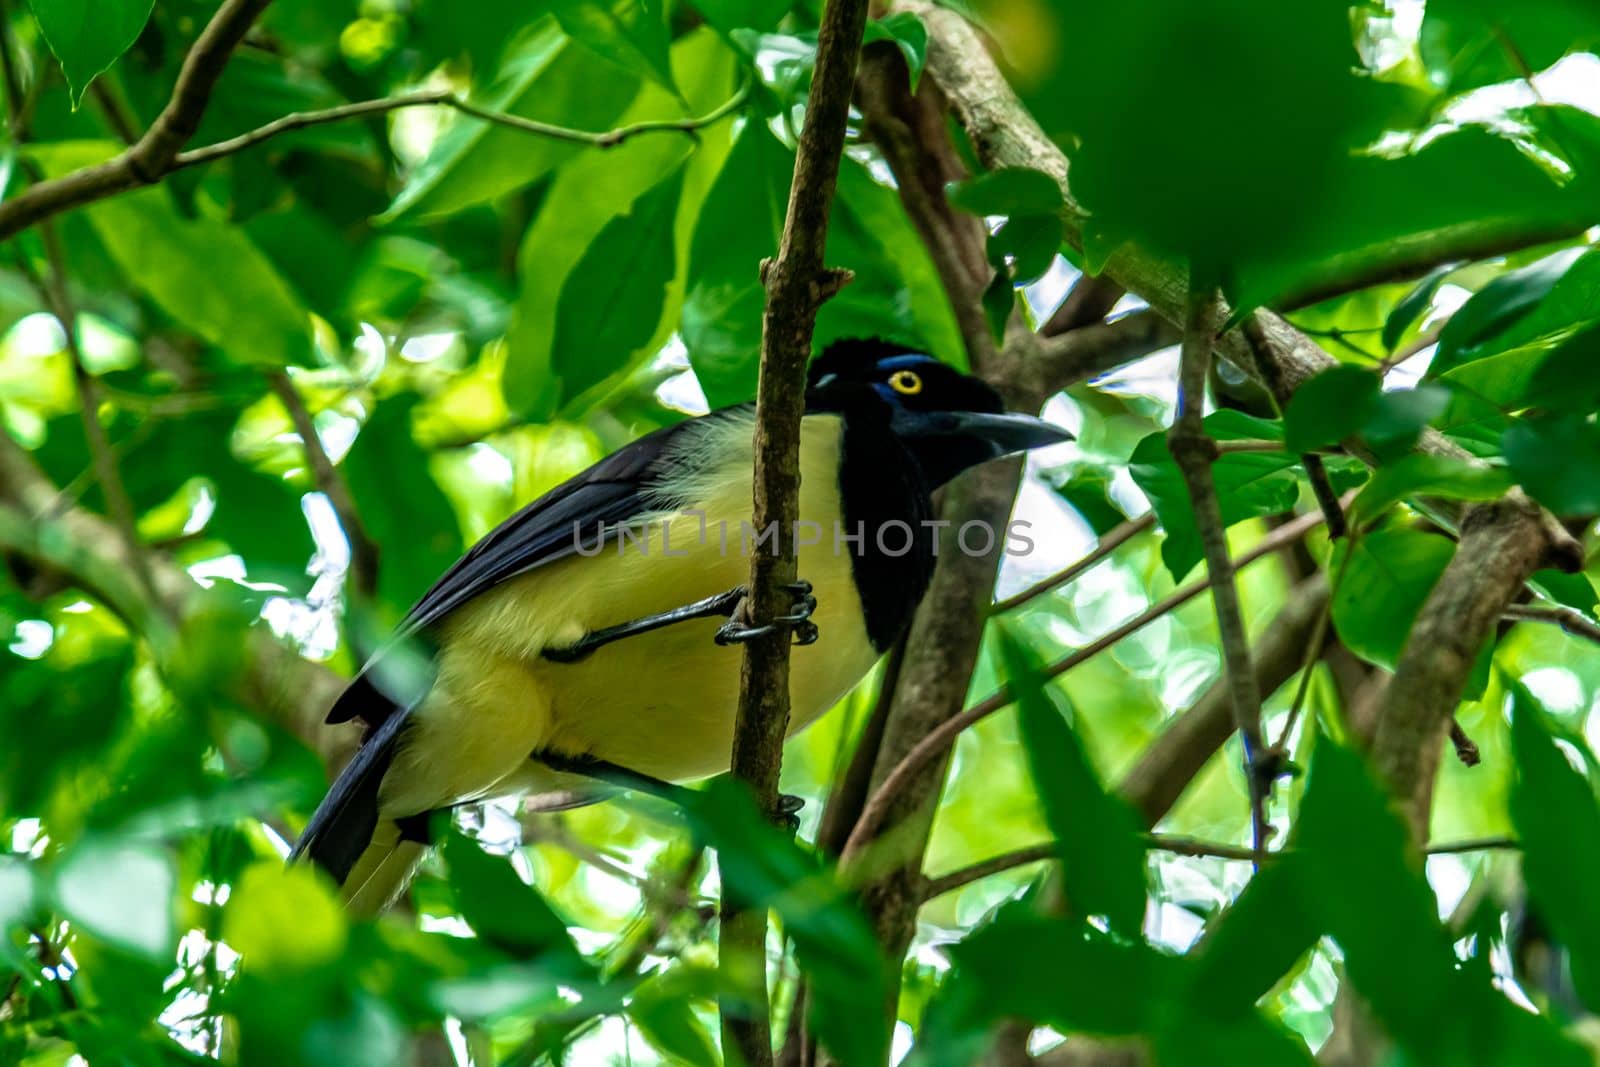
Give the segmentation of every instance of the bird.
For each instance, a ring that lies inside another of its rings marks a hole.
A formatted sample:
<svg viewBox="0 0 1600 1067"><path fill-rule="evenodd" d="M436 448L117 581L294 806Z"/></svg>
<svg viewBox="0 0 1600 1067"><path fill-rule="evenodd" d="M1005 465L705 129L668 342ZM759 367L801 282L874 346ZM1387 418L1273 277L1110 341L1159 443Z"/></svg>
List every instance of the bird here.
<svg viewBox="0 0 1600 1067"><path fill-rule="evenodd" d="M772 550L752 525L754 403L722 408L646 434L527 505L479 541L435 582L335 702L326 721L364 723L362 743L310 818L291 852L331 875L351 913L374 916L403 894L429 845L434 816L460 805L520 794L530 810L554 811L600 800L622 788L664 791L728 770L738 698L741 642L781 626L792 634L790 734L805 728L840 700L900 637L929 585L938 550L932 493L964 470L990 460L1071 439L1071 434L1037 417L1008 413L992 386L910 346L875 339L837 340L810 362L801 427L797 581L788 591L793 607L775 620L744 619L743 596L751 552Z"/></svg>

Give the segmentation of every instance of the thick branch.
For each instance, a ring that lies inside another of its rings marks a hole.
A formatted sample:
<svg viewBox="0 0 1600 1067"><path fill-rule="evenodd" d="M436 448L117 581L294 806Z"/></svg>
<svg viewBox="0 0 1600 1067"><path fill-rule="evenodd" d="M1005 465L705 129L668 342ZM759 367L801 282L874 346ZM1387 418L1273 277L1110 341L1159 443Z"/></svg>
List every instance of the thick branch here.
<svg viewBox="0 0 1600 1067"><path fill-rule="evenodd" d="M1501 501L1469 510L1457 551L1420 611L1384 697L1371 755L1376 771L1406 815L1415 841L1426 840L1434 779L1457 704L1476 659L1503 614L1533 571L1549 563L1551 547L1539 509L1518 492Z"/></svg>
<svg viewBox="0 0 1600 1067"><path fill-rule="evenodd" d="M817 311L849 276L824 267L824 249L867 14L867 0L830 0L819 30L816 65L800 138L784 230L776 259L762 265L766 294L754 441L754 522L757 530L777 529L774 554L753 553L744 619L759 622L786 613L790 600L779 586L796 581L795 525L798 519L800 430L806 374ZM782 745L789 721L789 630L781 628L746 645L731 760L732 775L750 786L763 810L775 814ZM722 1006L723 1047L749 1067L773 1063L765 977L765 912L743 910L724 897L719 948L724 982L746 997L725 997Z"/></svg>

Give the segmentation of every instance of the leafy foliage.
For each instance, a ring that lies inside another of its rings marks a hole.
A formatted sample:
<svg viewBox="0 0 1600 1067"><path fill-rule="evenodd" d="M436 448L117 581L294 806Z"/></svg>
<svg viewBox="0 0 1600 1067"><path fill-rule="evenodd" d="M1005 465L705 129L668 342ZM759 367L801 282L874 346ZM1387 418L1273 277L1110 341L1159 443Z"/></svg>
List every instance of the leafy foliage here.
<svg viewBox="0 0 1600 1067"><path fill-rule="evenodd" d="M1016 698L960 740L925 852L942 893L921 903L910 953L885 954L878 894L926 890L871 881L907 839L894 827L844 877L813 840L870 721L876 678L787 748L784 788L809 800L798 840L767 826L739 787L714 779L678 810L630 798L554 816L474 804L446 826L399 915L353 920L319 874L281 860L351 738L319 724L329 694L443 568L513 510L640 434L754 394L764 294L759 265L779 248L823 4L776 0L559 0L538 4L275 0L230 59L186 148L219 143L296 113L432 90L522 126L447 107L411 106L295 128L22 231L0 260L0 1063L323 1064L721 1064L717 1012L742 994L716 967L716 907L724 896L778 917L766 961L776 1019L850 1067L872 1067L908 1044L914 1066L980 1062L1004 1020L1127 1044L1161 1062L1308 1063L1329 1038L1337 996L1353 990L1405 1063L1589 1063L1581 1016L1600 1011L1595 649L1595 573L1536 572L1515 617L1490 638L1454 711L1485 757L1471 772L1447 761L1435 784L1436 841L1515 836L1519 847L1422 858L1356 749L1383 678L1413 649L1415 618L1453 556L1456 507L1523 490L1594 548L1600 493L1600 263L1600 108L1590 92L1600 25L1584 1L1370 3L971 2L1016 87L1070 163L1070 196L1033 155L983 169L993 146L960 134L920 194L944 196L987 228L983 306L959 310L863 119L842 166L827 255L856 278L818 317L817 342L879 335L967 367L966 333L1045 321L1076 271L1160 256L1222 285L1237 308L1273 303L1342 363L1302 383L1282 411L1217 374L1207 434L1234 443L1213 469L1234 550L1318 506L1304 456L1318 452L1335 496L1354 492L1347 538L1319 533L1240 572L1247 623L1264 651L1321 570L1331 590L1326 626L1299 636L1264 723L1306 775L1277 784L1269 855L1237 860L1251 827L1237 744L1195 738L1193 713L1225 699L1211 606L1201 597L1047 681L1040 670L1148 610L1202 560L1193 508L1167 446L1172 372L1159 354L1051 399L1079 439L1031 466L1018 505L1033 547L1000 571L1007 595L1067 565L1149 507L1155 522L1063 588L1034 594L994 626L971 687ZM4 8L9 92L0 195L104 162L160 115L214 2L37 0ZM942 59L928 23L890 4L866 37L925 90ZM1194 764L1151 839L1127 772L1180 741ZM365 531L379 551L371 604L348 588L352 540ZM104 483L84 415L102 426L122 491ZM335 475L331 485L295 428L307 418Z"/></svg>

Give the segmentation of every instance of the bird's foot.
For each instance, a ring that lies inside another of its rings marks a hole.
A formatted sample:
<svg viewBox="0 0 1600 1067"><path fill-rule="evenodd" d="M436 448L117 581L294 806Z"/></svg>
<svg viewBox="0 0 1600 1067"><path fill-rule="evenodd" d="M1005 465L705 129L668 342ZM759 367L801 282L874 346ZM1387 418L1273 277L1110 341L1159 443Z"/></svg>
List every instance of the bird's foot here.
<svg viewBox="0 0 1600 1067"><path fill-rule="evenodd" d="M744 642L773 633L785 626L791 630L795 645L808 645L814 643L819 635L818 628L810 619L817 606L811 582L800 580L780 586L793 597L789 612L774 618L769 622L753 624L742 621L749 601L742 597L733 611L729 621L719 628L715 636L716 644L723 645Z"/></svg>
<svg viewBox="0 0 1600 1067"><path fill-rule="evenodd" d="M779 794L774 814L777 825L788 832L791 836L798 832L800 824L799 812L803 809L805 802L804 798L798 796L786 794Z"/></svg>

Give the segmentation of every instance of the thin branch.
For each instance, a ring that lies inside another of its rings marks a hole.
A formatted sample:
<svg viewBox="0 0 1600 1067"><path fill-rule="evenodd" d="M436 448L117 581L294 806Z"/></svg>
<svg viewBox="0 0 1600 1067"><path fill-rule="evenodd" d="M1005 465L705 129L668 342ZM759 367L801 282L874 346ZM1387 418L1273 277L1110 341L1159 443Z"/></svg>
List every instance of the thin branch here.
<svg viewBox="0 0 1600 1067"><path fill-rule="evenodd" d="M1502 613L1502 618L1518 621L1538 622L1556 625L1569 634L1600 644L1600 625L1580 611L1564 605L1517 604L1508 606Z"/></svg>
<svg viewBox="0 0 1600 1067"><path fill-rule="evenodd" d="M1286 451L1283 442L1269 439L1238 439L1230 440L1214 441L1215 452L1219 455L1247 453L1279 453Z"/></svg>
<svg viewBox="0 0 1600 1067"><path fill-rule="evenodd" d="M649 120L601 133L577 130L484 110L447 92L427 91L289 115L233 138L184 153L183 146L194 134L229 56L270 0L227 0L212 18L186 58L168 103L149 129L125 151L107 161L34 186L0 205L0 242L35 223L59 213L145 184L153 184L173 171L222 158L293 130L415 106L449 106L467 115L533 134L609 149L641 134L656 132L693 133L732 114L748 98L748 83L730 100L702 117L675 120Z"/></svg>
<svg viewBox="0 0 1600 1067"><path fill-rule="evenodd" d="M798 518L800 433L807 370L817 311L850 277L847 272L826 269L824 256L829 217L837 183L868 8L868 0L831 0L824 10L818 36L816 63L800 136L784 228L776 258L761 265L766 294L754 432L754 523L757 530L777 529L775 553L753 552L746 600L737 616L757 624L788 612L791 597L780 588L797 580L795 526ZM775 816L782 747L789 721L789 629L783 626L746 644L731 756L731 775L749 786L762 810ZM738 905L723 893L718 965L726 992L719 1000L724 1052L748 1067L770 1067L773 1055L765 971L766 913Z"/></svg>
<svg viewBox="0 0 1600 1067"><path fill-rule="evenodd" d="M161 607L145 556L145 547L138 536L136 514L119 469L114 448L110 443L100 416L99 386L86 367L77 329L77 317L66 287L66 262L54 225L40 228L49 273L42 279L19 254L18 260L21 270L61 328L70 361L74 386L80 409L80 417L95 479L100 486L108 514L125 545L134 576L156 606Z"/></svg>
<svg viewBox="0 0 1600 1067"><path fill-rule="evenodd" d="M1264 806L1275 774L1273 755L1265 750L1261 727L1261 697L1257 689L1235 576L1212 470L1217 454L1215 442L1206 434L1203 421L1206 382L1219 321L1220 302L1212 285L1191 280L1179 371L1179 408L1168 436L1168 446L1183 478L1204 552L1227 676L1232 690L1235 725L1242 738L1252 809L1253 841L1260 850L1270 834Z"/></svg>
<svg viewBox="0 0 1600 1067"><path fill-rule="evenodd" d="M230 55L271 0L224 0L186 56L168 102L149 129L128 149L107 161L31 187L9 200L0 202L0 242L30 225L63 211L142 185L153 183L168 173L181 149L194 134Z"/></svg>
<svg viewBox="0 0 1600 1067"><path fill-rule="evenodd" d="M1325 515L1330 539L1338 540L1348 535L1347 521L1328 476L1321 456L1314 453L1304 453L1300 458L1317 503Z"/></svg>
<svg viewBox="0 0 1600 1067"><path fill-rule="evenodd" d="M303 443L307 465L317 489L326 496L340 523L350 547L350 572L354 589L363 599L370 599L376 594L378 569L381 556L379 547L366 530L347 482L327 454L311 414L287 373L277 369L268 375L271 388L284 407Z"/></svg>
<svg viewBox="0 0 1600 1067"><path fill-rule="evenodd" d="M414 107L433 106L448 107L473 118L497 124L524 133L604 149L612 148L644 133L675 132L691 135L730 116L749 98L750 86L747 81L729 100L702 116L682 119L647 120L606 131L590 132L485 109L465 101L450 90L428 90L286 115L236 137L178 154L168 172L210 162L241 152L287 132Z"/></svg>
<svg viewBox="0 0 1600 1067"><path fill-rule="evenodd" d="M1064 569L1017 593L994 604L990 613L997 615L1013 610L1074 580L1108 557L1129 540L1152 528L1155 523L1156 514L1152 511L1138 518L1125 521L1103 535L1092 551Z"/></svg>
<svg viewBox="0 0 1600 1067"><path fill-rule="evenodd" d="M929 900L964 887L984 878L1030 864L1054 859L1059 853L1059 842L1049 841L1010 851L927 880L923 900ZM1148 849L1189 857L1256 863L1278 859L1292 850L1260 850L1177 835L1151 833L1143 836ZM1427 855L1462 854L1472 852L1522 849L1519 841L1505 837L1487 837L1427 846Z"/></svg>
<svg viewBox="0 0 1600 1067"><path fill-rule="evenodd" d="M841 854L846 859L859 852L877 834L894 803L897 793L926 766L943 756L962 731L1010 704L1013 699L1009 687L1003 686L992 695L943 722L926 734L883 779L865 807ZM1202 579L1171 593L1139 615L1085 646L1050 665L1043 673L1046 680L1060 676L1208 590L1210 583ZM1311 512L1279 527L1237 560L1240 568L1294 541L1323 522L1321 512Z"/></svg>

